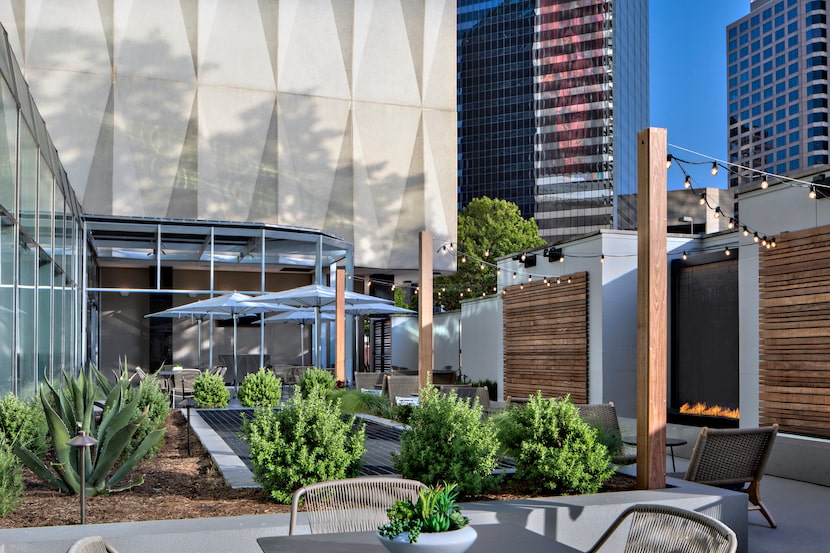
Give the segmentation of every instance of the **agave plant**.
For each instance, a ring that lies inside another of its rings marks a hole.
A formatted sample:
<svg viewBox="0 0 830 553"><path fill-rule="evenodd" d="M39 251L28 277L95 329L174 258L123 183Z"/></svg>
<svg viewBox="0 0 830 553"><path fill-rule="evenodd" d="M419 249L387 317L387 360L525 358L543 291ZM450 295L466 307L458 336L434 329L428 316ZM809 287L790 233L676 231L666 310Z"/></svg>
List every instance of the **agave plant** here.
<svg viewBox="0 0 830 553"><path fill-rule="evenodd" d="M126 399L130 381L121 377L108 389L100 384L105 379L95 368L91 367L74 378L66 372L63 376L63 385L57 388L51 382L40 386L39 395L46 417L56 461L49 466L35 454L24 447L15 447L15 452L24 464L46 483L65 493L71 494L80 493L79 453L66 443L81 429L98 440L98 444L84 449L86 494L90 497L104 493L121 491L143 483L143 477L139 477L120 487L116 487L164 434L164 428L151 431L129 455L123 455L137 429L147 414L146 410L135 417L141 394L134 394L132 400ZM96 402L103 398L101 421L96 423ZM119 459L124 459L118 467Z"/></svg>

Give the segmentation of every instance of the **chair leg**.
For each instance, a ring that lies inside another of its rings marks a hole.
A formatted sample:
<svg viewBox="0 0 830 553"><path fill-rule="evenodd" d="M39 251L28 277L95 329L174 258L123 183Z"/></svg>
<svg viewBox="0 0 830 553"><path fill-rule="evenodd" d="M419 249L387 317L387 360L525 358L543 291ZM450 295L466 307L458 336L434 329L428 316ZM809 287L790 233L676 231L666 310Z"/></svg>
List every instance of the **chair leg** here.
<svg viewBox="0 0 830 553"><path fill-rule="evenodd" d="M759 510L772 528L776 528L777 526L773 518L766 508L766 507L760 499L759 481L753 481L750 485L747 491L751 505L750 510Z"/></svg>

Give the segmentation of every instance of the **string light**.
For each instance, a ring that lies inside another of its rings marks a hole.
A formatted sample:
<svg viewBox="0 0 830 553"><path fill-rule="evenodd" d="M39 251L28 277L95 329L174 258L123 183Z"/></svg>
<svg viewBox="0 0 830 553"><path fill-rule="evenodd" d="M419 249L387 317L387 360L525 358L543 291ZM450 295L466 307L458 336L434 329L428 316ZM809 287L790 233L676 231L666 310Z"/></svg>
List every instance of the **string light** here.
<svg viewBox="0 0 830 553"><path fill-rule="evenodd" d="M760 238L757 232L754 232L753 237L753 241L757 243L760 241Z"/></svg>
<svg viewBox="0 0 830 553"><path fill-rule="evenodd" d="M686 175L684 184L684 188L686 189L690 189L692 184L690 175Z"/></svg>
<svg viewBox="0 0 830 553"><path fill-rule="evenodd" d="M700 193L699 197L699 201L700 205L705 205L706 203L706 196L705 191L704 193Z"/></svg>
<svg viewBox="0 0 830 553"><path fill-rule="evenodd" d="M727 227L730 230L734 229L735 225L735 220L732 216L731 218L730 216Z"/></svg>
<svg viewBox="0 0 830 553"><path fill-rule="evenodd" d="M761 189L766 189L768 188L768 184L767 175L765 174L762 179L761 184Z"/></svg>
<svg viewBox="0 0 830 553"><path fill-rule="evenodd" d="M600 258L600 263L603 264L605 263L605 257L603 253Z"/></svg>
<svg viewBox="0 0 830 553"><path fill-rule="evenodd" d="M720 206L716 206L714 214L714 216L716 219L720 217L722 213Z"/></svg>
<svg viewBox="0 0 830 553"><path fill-rule="evenodd" d="M814 185L810 185L809 188L809 193L808 195L810 199L816 199L817 196L815 187Z"/></svg>
<svg viewBox="0 0 830 553"><path fill-rule="evenodd" d="M688 256L686 251L683 251L682 256L682 258L684 261L688 259Z"/></svg>
<svg viewBox="0 0 830 553"><path fill-rule="evenodd" d="M749 231L746 225L744 225L743 228L743 235L744 237L748 237L749 235Z"/></svg>
<svg viewBox="0 0 830 553"><path fill-rule="evenodd" d="M466 263L466 255L462 255L461 261L462 263Z"/></svg>
<svg viewBox="0 0 830 553"><path fill-rule="evenodd" d="M718 167L717 162L713 162L712 165L711 172L712 176L716 176L718 173Z"/></svg>
<svg viewBox="0 0 830 553"><path fill-rule="evenodd" d="M666 169L670 169L672 165L672 155L668 153L667 158L666 165Z"/></svg>
<svg viewBox="0 0 830 553"><path fill-rule="evenodd" d="M731 254L731 252L728 246L726 246L724 250L724 254L727 256L730 256Z"/></svg>

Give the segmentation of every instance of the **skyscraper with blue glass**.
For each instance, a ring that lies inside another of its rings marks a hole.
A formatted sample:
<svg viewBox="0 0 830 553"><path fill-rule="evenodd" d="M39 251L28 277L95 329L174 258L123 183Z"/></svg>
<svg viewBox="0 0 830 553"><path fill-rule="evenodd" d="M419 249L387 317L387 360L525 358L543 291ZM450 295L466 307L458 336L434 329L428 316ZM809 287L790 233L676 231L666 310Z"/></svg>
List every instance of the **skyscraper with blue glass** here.
<svg viewBox="0 0 830 553"><path fill-rule="evenodd" d="M828 163L828 93L827 6L825 0L753 0L750 5L750 13L727 27L727 52L729 161L734 164L728 184L732 187L760 181L764 172L778 174L801 172Z"/></svg>
<svg viewBox="0 0 830 553"><path fill-rule="evenodd" d="M636 228L636 207L623 199L636 191L636 132L648 125L648 0L505 0L501 1L457 0L459 207L482 195L516 202L525 217L534 216L544 239L553 242L605 228Z"/></svg>

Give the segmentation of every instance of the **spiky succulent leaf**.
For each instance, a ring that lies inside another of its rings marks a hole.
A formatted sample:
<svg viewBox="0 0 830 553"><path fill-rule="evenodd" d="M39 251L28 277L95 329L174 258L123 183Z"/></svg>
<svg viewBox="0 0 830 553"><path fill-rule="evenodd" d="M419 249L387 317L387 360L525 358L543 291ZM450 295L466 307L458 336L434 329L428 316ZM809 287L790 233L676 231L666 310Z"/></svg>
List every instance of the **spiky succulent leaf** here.
<svg viewBox="0 0 830 553"><path fill-rule="evenodd" d="M36 455L24 447L16 445L12 446L14 452L23 464L45 482L62 492L69 494L70 490L64 482L60 479L55 477L39 456Z"/></svg>
<svg viewBox="0 0 830 553"><path fill-rule="evenodd" d="M107 488L112 491L111 487L125 477L135 466L153 447L164 436L166 429L161 428L148 433L139 445L133 452L121 465L113 474L107 482Z"/></svg>

